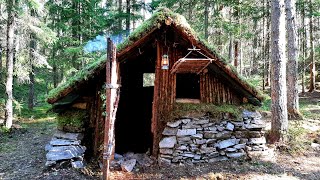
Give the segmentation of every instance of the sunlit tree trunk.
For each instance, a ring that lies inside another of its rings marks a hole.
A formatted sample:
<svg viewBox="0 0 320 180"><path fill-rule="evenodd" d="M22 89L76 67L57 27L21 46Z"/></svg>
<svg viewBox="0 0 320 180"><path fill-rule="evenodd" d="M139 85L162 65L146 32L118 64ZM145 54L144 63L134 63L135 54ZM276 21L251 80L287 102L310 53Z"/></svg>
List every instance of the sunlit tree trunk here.
<svg viewBox="0 0 320 180"><path fill-rule="evenodd" d="M6 66L7 70L6 79L6 98L5 119L5 124L7 128L11 128L13 120L13 69L14 49L14 31L15 27L14 20L15 15L14 14L14 4L15 4L14 0L8 0L6 6L7 4L7 11L8 15L7 24L7 45Z"/></svg>
<svg viewBox="0 0 320 180"><path fill-rule="evenodd" d="M285 136L288 129L287 103L286 74L286 51L285 40L286 36L285 29L285 7L284 0L271 0L271 28L272 32L271 37L271 96L271 109L272 115L271 120L272 124L271 130L270 139L272 143L285 141Z"/></svg>
<svg viewBox="0 0 320 180"><path fill-rule="evenodd" d="M313 14L312 0L309 0L309 4L310 16L309 24L310 38L310 77L309 92L313 92L315 89L315 65L314 48L314 42L313 21L312 12Z"/></svg>
<svg viewBox="0 0 320 180"><path fill-rule="evenodd" d="M126 32L129 33L130 31L130 25L131 13L130 0L126 0Z"/></svg>
<svg viewBox="0 0 320 180"><path fill-rule="evenodd" d="M295 119L300 117L299 108L298 85L298 55L297 32L296 15L295 4L295 0L285 0L286 18L286 27L288 35L287 36L287 45L288 49L287 51L288 55L287 76L287 98L288 102L287 106L288 110L288 114L289 118Z"/></svg>

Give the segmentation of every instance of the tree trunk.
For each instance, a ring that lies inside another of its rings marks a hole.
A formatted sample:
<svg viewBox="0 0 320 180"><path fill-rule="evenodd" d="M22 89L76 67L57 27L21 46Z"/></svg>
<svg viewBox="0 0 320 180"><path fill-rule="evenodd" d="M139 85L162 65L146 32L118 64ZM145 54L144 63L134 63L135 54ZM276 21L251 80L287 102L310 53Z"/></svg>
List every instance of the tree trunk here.
<svg viewBox="0 0 320 180"><path fill-rule="evenodd" d="M271 130L270 139L271 143L280 142L284 142L286 133L288 129L287 104L286 83L286 51L285 40L286 36L285 31L285 13L284 0L271 0L271 30L272 28L271 40L272 44L271 48L271 110L272 114L271 121Z"/></svg>
<svg viewBox="0 0 320 180"><path fill-rule="evenodd" d="M253 55L251 61L251 68L250 75L257 74L258 70L258 63L259 65L257 57L258 45L258 35L257 30L258 24L257 20L254 19L253 22L254 20L254 28L253 26L255 33L254 31L253 45L253 49L252 47L253 53Z"/></svg>
<svg viewBox="0 0 320 180"><path fill-rule="evenodd" d="M31 33L30 38L30 45L29 54L31 70L30 69L29 76L30 82L29 86L29 90L28 107L29 109L33 109L34 105L34 94L35 76L34 71L35 69L33 64L34 60L34 53L36 50L36 41L35 34ZM30 15L33 16L35 16L35 13L32 9Z"/></svg>
<svg viewBox="0 0 320 180"><path fill-rule="evenodd" d="M14 31L15 27L14 22L14 6L15 2L14 0L11 0L7 1L7 11L8 15L7 24L7 47L6 66L7 70L6 79L6 99L5 118L6 126L7 128L11 128L13 119L13 68L14 48L14 42L13 44L14 38Z"/></svg>
<svg viewBox="0 0 320 180"><path fill-rule="evenodd" d="M287 77L287 89L288 115L290 119L296 119L301 117L299 110L298 84L298 55L297 32L297 26L295 17L296 13L295 6L295 0L285 0L286 18L286 27L288 35L287 36L288 48L287 52L288 54Z"/></svg>
<svg viewBox="0 0 320 180"><path fill-rule="evenodd" d="M302 35L303 33L302 42L302 50L303 54L302 69L302 77L301 81L302 87L302 93L305 93L305 61L307 57L307 52L306 48L307 44L307 38L306 34L307 35L305 19L305 8L302 8L302 24L303 30ZM304 4L303 2L303 7L305 7Z"/></svg>
<svg viewBox="0 0 320 180"><path fill-rule="evenodd" d="M266 41L266 68L265 66L266 71L266 75L265 86L270 86L270 79L271 69L270 63L271 65L270 50L270 36L271 28L270 23L271 19L270 14L270 2L271 1L267 0L267 20L266 24L267 28Z"/></svg>
<svg viewBox="0 0 320 180"><path fill-rule="evenodd" d="M128 36L130 32L130 25L131 13L130 0L126 0L126 32Z"/></svg>
<svg viewBox="0 0 320 180"><path fill-rule="evenodd" d="M309 26L310 36L310 77L309 92L313 92L315 89L315 65L314 48L314 42L313 25L313 19L312 15L313 11L312 6L312 0L309 0L309 4L310 14Z"/></svg>
<svg viewBox="0 0 320 180"><path fill-rule="evenodd" d="M118 19L118 32L121 33L122 33L122 19L120 16ZM118 3L118 14L121 14L122 12L122 0L119 0Z"/></svg>
<svg viewBox="0 0 320 180"><path fill-rule="evenodd" d="M208 35L209 20L209 1L207 0L205 0L205 4L203 5L205 5L204 20L204 27L205 35L205 39L208 40L209 34Z"/></svg>
<svg viewBox="0 0 320 180"><path fill-rule="evenodd" d="M136 0L133 0L132 3L134 8L132 8L133 13L132 11L132 13L134 18L133 17L132 24L132 30L133 32L136 28L136 17L135 19L136 13L138 10L136 7Z"/></svg>

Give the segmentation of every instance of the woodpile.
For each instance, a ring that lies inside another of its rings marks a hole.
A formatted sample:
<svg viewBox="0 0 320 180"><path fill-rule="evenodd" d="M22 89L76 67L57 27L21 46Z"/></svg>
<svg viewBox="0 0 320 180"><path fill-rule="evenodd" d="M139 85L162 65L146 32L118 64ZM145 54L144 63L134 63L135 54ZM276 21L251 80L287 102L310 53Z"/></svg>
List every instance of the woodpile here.
<svg viewBox="0 0 320 180"><path fill-rule="evenodd" d="M197 163L214 162L236 158L245 157L247 151L264 151L268 148L265 146L266 142L264 135L265 122L261 120L261 116L259 112L252 112L244 110L240 119L232 119L228 116L223 116L223 119L215 120L209 117L195 118L182 118L173 122L168 122L162 133L163 137L159 143L160 151L158 160L160 165L167 165L173 163Z"/></svg>

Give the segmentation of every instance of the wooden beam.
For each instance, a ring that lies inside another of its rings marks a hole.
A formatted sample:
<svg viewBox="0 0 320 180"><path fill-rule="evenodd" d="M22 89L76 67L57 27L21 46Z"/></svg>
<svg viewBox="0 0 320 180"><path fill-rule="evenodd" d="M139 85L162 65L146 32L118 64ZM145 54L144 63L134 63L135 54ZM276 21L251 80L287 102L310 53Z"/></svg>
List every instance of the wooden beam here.
<svg viewBox="0 0 320 180"><path fill-rule="evenodd" d="M106 91L106 112L104 132L104 142L103 165L103 180L108 180L109 178L109 169L110 159L112 159L112 155L114 148L114 128L116 112L118 104L119 98L118 90L119 86L117 83L118 82L118 78L116 56L116 48L113 44L110 38L108 38L108 43L106 69L106 82L107 86Z"/></svg>

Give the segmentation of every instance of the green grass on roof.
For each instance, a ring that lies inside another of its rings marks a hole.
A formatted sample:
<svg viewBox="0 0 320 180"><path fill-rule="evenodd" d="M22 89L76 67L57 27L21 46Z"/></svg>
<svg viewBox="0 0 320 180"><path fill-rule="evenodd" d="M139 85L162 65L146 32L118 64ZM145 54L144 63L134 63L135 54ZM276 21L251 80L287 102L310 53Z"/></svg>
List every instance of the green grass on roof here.
<svg viewBox="0 0 320 180"><path fill-rule="evenodd" d="M138 40L143 37L153 29L158 28L163 24L168 17L172 18L174 25L179 28L183 29L186 34L193 37L199 43L203 45L211 51L211 53L218 57L221 63L228 69L237 76L239 80L249 88L259 98L263 97L260 92L256 90L256 88L245 80L245 78L240 75L232 65L228 64L227 59L219 55L214 47L205 40L200 37L190 26L186 20L185 17L166 8L159 8L152 16L136 29L121 43L117 45L117 51L120 52L131 45ZM75 76L59 86L49 92L48 99L57 98L62 92L68 88L75 86L77 83L87 79L92 76L93 72L97 69L103 65L106 59L106 55L103 55L101 58L88 65L87 67L78 72Z"/></svg>
<svg viewBox="0 0 320 180"><path fill-rule="evenodd" d="M68 88L70 88L74 87L77 83L88 79L93 76L93 72L100 68L101 68L104 66L107 56L106 54L105 54L97 60L93 62L75 74L76 75L70 78L65 82L61 84L56 88L51 90L49 93L47 98L49 99L56 98L62 92Z"/></svg>

